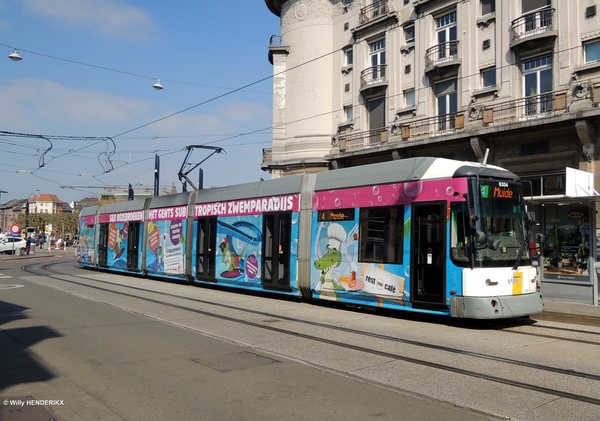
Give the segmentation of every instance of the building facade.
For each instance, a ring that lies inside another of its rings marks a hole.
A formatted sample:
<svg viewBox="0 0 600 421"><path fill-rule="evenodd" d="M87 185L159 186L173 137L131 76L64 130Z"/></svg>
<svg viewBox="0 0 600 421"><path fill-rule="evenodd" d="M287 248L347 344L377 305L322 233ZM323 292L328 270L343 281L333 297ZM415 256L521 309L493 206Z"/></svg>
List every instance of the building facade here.
<svg viewBox="0 0 600 421"><path fill-rule="evenodd" d="M29 200L29 214L53 214L62 213L64 204L56 195L50 194L37 194L32 196Z"/></svg>
<svg viewBox="0 0 600 421"><path fill-rule="evenodd" d="M281 33L272 36L268 56L273 66L273 148L264 150L262 166L273 178L419 156L428 156L485 162L506 168L526 180L525 191L546 240L539 246L543 266L542 289L544 296L598 304L598 283L593 264L598 260L599 215L597 202L600 177L598 141L600 130L600 4L593 0L264 0L269 10L281 18Z"/></svg>
<svg viewBox="0 0 600 421"><path fill-rule="evenodd" d="M22 215L25 215L27 211L27 207L28 199L14 199L5 203L0 206L0 232L7 233L12 224L16 223L17 219Z"/></svg>
<svg viewBox="0 0 600 421"><path fill-rule="evenodd" d="M275 178L296 173L325 170L407 157L426 155L468 160L483 160L488 149L487 162L504 167L533 182L533 196L564 193L566 167L592 172L598 186L600 170L596 170L600 96L600 17L595 0L469 0L265 0L269 10L281 18L281 34L272 36L268 53L274 69L273 90L273 147L264 151L263 168Z"/></svg>

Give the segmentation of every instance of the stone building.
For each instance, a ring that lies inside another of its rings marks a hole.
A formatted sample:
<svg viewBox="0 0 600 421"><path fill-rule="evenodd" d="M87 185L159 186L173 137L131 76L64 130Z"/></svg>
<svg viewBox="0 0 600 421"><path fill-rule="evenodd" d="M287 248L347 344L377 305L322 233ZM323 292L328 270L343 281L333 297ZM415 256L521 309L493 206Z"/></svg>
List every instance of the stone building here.
<svg viewBox="0 0 600 421"><path fill-rule="evenodd" d="M567 167L593 172L598 186L600 171L596 169L600 95L600 18L595 0L560 1L554 0L473 0L264 0L270 11L281 18L281 33L271 37L269 57L273 65L273 147L264 151L263 168L275 178L291 174L323 170L415 156L437 156L466 160L482 160L488 148L487 162L504 167L533 182L533 196L563 194Z"/></svg>

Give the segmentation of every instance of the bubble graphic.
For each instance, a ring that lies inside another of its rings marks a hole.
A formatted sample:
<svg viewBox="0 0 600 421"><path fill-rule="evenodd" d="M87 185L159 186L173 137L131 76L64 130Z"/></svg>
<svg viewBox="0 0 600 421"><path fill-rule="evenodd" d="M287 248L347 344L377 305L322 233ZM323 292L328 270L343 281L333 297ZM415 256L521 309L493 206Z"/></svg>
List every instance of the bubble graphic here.
<svg viewBox="0 0 600 421"><path fill-rule="evenodd" d="M372 188L372 192L374 196L378 196L380 193L380 188L379 186L375 186Z"/></svg>
<svg viewBox="0 0 600 421"><path fill-rule="evenodd" d="M453 187L450 186L446 188L446 193L448 196L452 196L454 193L455 192Z"/></svg>
<svg viewBox="0 0 600 421"><path fill-rule="evenodd" d="M319 198L317 193L313 194L313 209L314 209L318 208L319 204Z"/></svg>
<svg viewBox="0 0 600 421"><path fill-rule="evenodd" d="M410 182L404 183L404 187L405 195L410 198L417 198L421 193L423 188L423 184L420 180L416 182Z"/></svg>
<svg viewBox="0 0 600 421"><path fill-rule="evenodd" d="M410 278L410 265L406 265L404 268L404 274L406 278Z"/></svg>
<svg viewBox="0 0 600 421"><path fill-rule="evenodd" d="M334 205L336 208L340 208L342 204L342 200L339 198L335 198L334 201Z"/></svg>

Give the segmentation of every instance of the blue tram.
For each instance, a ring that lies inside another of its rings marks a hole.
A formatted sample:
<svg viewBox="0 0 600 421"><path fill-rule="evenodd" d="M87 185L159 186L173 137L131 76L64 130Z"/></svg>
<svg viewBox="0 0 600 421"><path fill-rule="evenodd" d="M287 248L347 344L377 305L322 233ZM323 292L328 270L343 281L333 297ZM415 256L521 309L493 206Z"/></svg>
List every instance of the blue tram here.
<svg viewBox="0 0 600 421"><path fill-rule="evenodd" d="M533 214L526 211L521 183L516 175L499 167L439 158L411 158L402 160L311 174L85 208L80 215L77 262L84 267L201 284L210 283L231 287L292 295L312 300L333 300L343 303L466 318L487 319L521 317L543 311L543 300L537 289L538 274L531 257Z"/></svg>

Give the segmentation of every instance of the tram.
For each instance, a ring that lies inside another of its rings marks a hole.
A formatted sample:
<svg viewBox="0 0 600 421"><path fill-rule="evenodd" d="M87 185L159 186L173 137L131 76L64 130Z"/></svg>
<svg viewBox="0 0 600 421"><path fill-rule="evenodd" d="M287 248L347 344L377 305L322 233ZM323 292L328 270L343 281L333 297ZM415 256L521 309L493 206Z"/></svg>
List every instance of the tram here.
<svg viewBox="0 0 600 421"><path fill-rule="evenodd" d="M534 214L526 210L521 182L515 174L496 166L431 157L419 157L277 179L83 208L81 212L76 260L81 267L198 284L216 284L228 287L297 296L309 300L333 300L341 303L463 318L490 319L522 317L543 312L543 299L537 289L538 273L532 259Z"/></svg>

